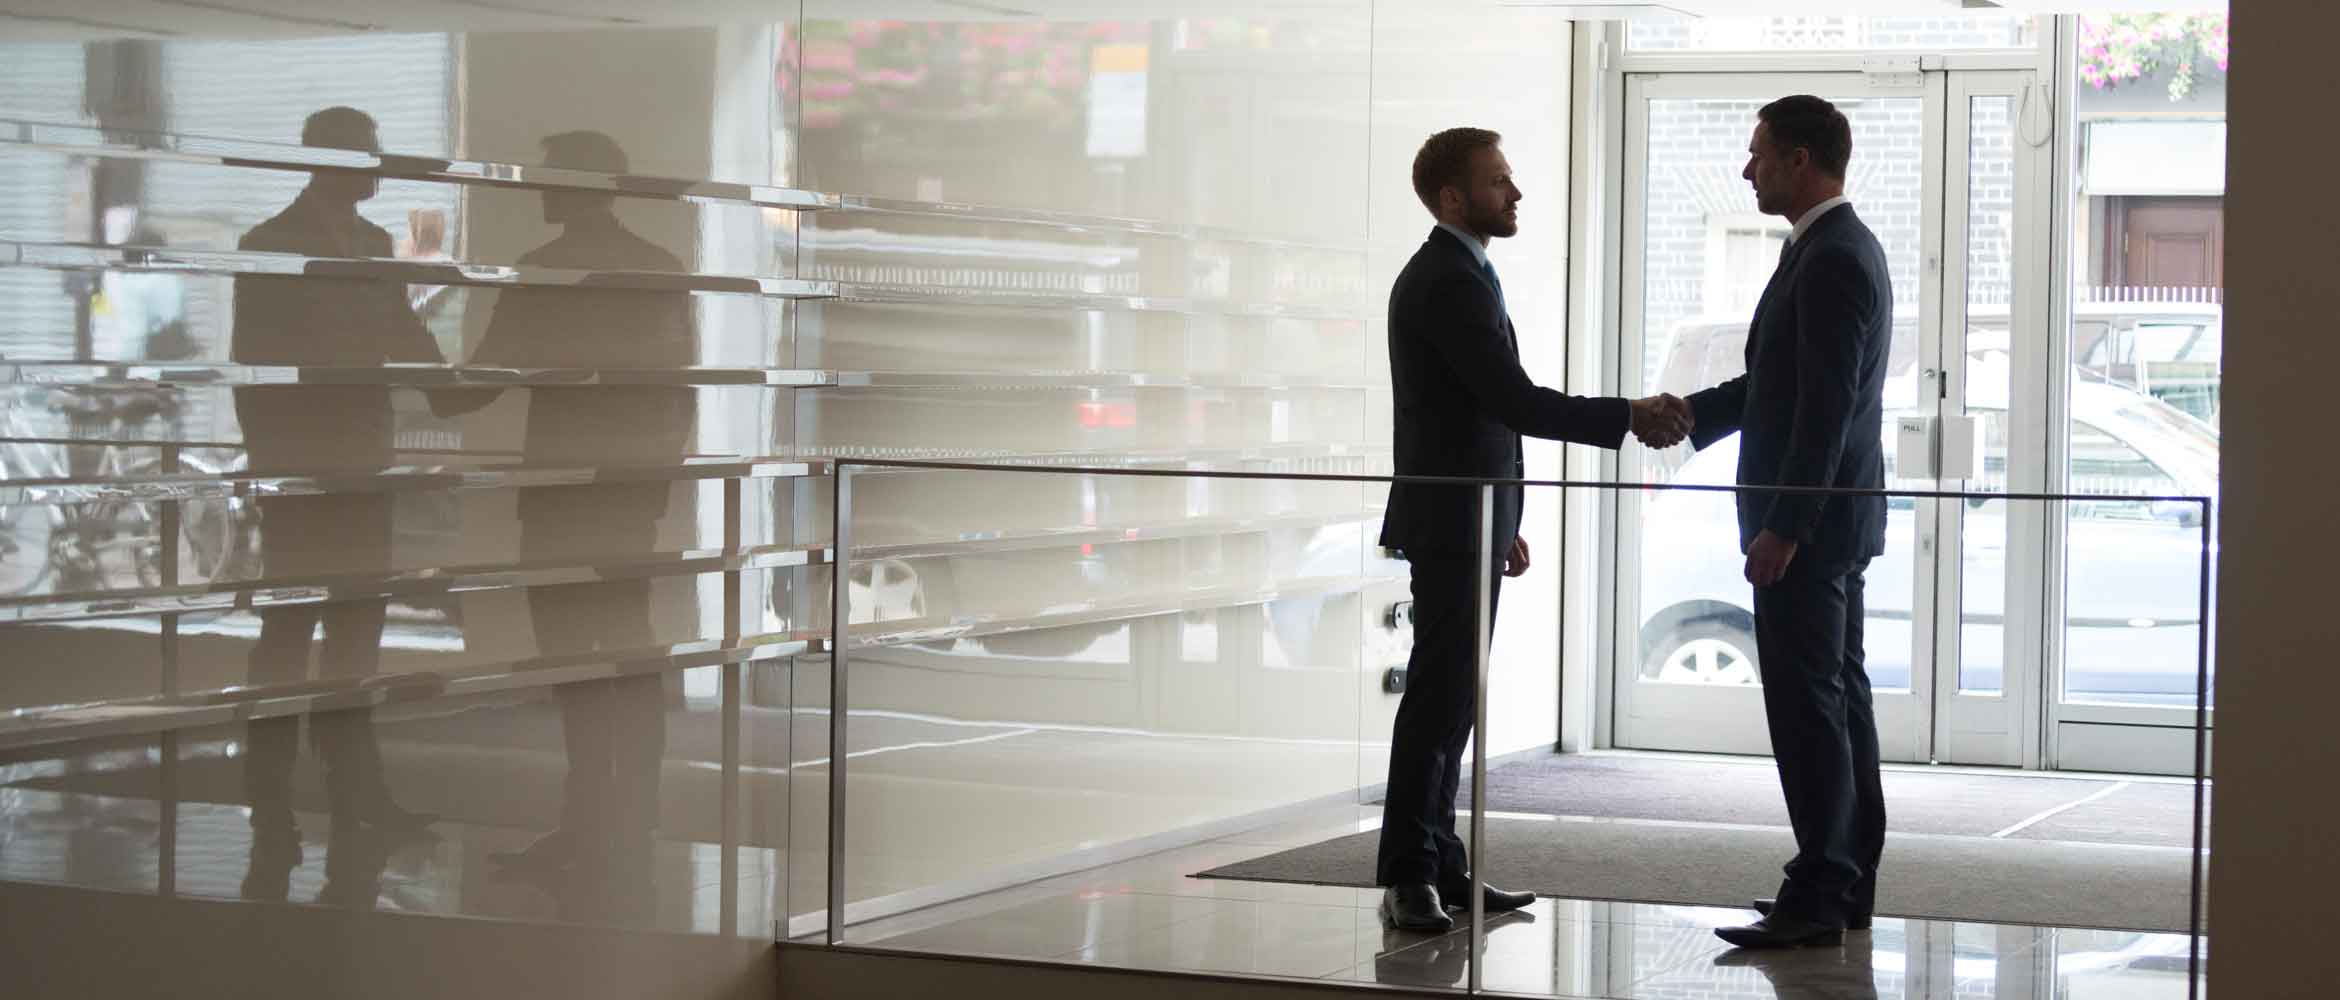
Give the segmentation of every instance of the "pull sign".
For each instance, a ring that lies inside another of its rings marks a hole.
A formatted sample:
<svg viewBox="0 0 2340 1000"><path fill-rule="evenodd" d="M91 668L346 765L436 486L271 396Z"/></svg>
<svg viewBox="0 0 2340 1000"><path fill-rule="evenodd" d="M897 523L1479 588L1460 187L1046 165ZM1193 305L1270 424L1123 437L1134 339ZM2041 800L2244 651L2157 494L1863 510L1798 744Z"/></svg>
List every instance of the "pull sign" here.
<svg viewBox="0 0 2340 1000"><path fill-rule="evenodd" d="M1896 429L1896 478L1927 480L1972 480L1980 477L1983 469L1981 437L1978 418L1968 415L1946 415L1941 417L1903 416L1898 419Z"/></svg>

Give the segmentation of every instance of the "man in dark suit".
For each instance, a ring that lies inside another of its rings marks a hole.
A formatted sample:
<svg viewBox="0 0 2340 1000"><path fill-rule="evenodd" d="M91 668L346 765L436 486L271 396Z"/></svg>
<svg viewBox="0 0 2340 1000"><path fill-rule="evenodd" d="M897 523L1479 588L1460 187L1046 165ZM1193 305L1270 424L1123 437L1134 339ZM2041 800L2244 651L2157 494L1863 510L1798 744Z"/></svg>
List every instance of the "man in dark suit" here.
<svg viewBox="0 0 2340 1000"><path fill-rule="evenodd" d="M1516 336L1485 244L1517 233L1518 190L1494 132L1460 127L1432 136L1416 155L1412 175L1414 190L1438 222L1392 286L1388 325L1394 404L1395 465L1399 476L1523 478L1522 435L1618 448L1629 430L1656 446L1671 446L1687 432L1687 404L1668 396L1641 400L1577 398L1535 385L1519 364ZM1472 485L1400 484L1393 486L1379 544L1400 551L1410 564L1415 640L1395 725L1377 867L1383 919L1402 929L1439 931L1453 927L1446 904L1468 905L1469 859L1454 825L1460 761L1474 724L1477 634L1493 624L1477 620L1481 491ZM1518 535L1524 490L1510 485L1494 490L1491 594L1499 590L1500 576L1519 576L1529 568L1528 547ZM1517 910L1535 897L1486 887L1488 911Z"/></svg>
<svg viewBox="0 0 2340 1000"><path fill-rule="evenodd" d="M377 194L377 178L362 171L318 168L291 204L242 236L237 249L314 257L301 275L249 274L235 278L231 358L242 365L356 366L443 361L434 339L406 300L406 286L337 272L358 262L392 259L393 236L358 213L357 206ZM251 473L297 476L395 465L391 391L382 385L276 385L237 386L233 399ZM260 553L267 576L286 581L391 568L393 505L388 494L358 492L259 497ZM319 674L345 680L375 673L387 617L386 598L335 594L323 602L264 606L249 662L248 681L257 686L295 684L307 678L312 645L321 630ZM244 777L254 835L253 866L243 890L248 897L282 899L300 857L300 838L290 806L300 719L287 716L254 720L248 725ZM309 733L324 763L336 845L368 843L347 833L358 824L401 832L427 826L435 817L404 810L391 801L368 708L312 713ZM333 106L306 118L300 140L308 147L379 152L375 120L357 109ZM346 870L329 856L328 869Z"/></svg>
<svg viewBox="0 0 2340 1000"><path fill-rule="evenodd" d="M1845 929L1868 926L1885 829L1876 727L1863 646L1864 571L1885 548L1886 502L1881 498L1801 493L1741 493L1737 502L1746 578L1753 587L1758 653L1769 731L1798 850L1775 900L1756 902L1764 917L1751 926L1718 929L1720 937L1743 948L1839 943ZM1818 97L1794 95L1761 108L1743 175L1754 186L1760 211L1790 220L1792 236L1756 308L1746 349L1747 374L1691 396L1696 447L1741 432L1738 483L1751 486L1882 489L1881 397L1890 343L1892 296L1886 253L1842 195L1852 136L1845 115Z"/></svg>
<svg viewBox="0 0 2340 1000"><path fill-rule="evenodd" d="M490 852L491 860L527 875L571 874L572 906L635 906L656 901L648 885L666 743L666 675L649 673L567 684L558 689L568 761L560 826L519 852ZM674 370L694 365L698 355L692 298L686 291L588 287L511 288L501 291L472 363L485 366ZM535 386L528 391L524 452L529 464L654 465L678 462L688 453L698 398L689 386L605 385ZM670 506L674 483L655 480L521 488L517 502L523 560L554 564L586 557L637 557L657 551L658 523ZM673 627L671 607L662 628L650 578L637 577L529 588L527 598L539 652L547 656L591 653L639 655ZM626 227L609 192L547 190L542 197L543 220L561 227L560 236L518 258L521 266L673 276L690 273L681 258ZM546 166L619 175L629 172L629 158L614 138L596 130L557 133L542 140ZM446 416L485 407L498 395L493 389L440 392L433 410Z"/></svg>

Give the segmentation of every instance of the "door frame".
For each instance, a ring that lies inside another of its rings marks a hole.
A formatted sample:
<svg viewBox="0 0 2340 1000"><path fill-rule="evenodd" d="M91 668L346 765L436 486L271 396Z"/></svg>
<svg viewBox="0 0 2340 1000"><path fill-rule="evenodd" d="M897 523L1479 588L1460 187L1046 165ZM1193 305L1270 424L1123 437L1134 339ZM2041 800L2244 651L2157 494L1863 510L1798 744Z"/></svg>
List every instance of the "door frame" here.
<svg viewBox="0 0 2340 1000"><path fill-rule="evenodd" d="M1954 137L1971 135L1975 99L2008 98L2012 109L2013 200L2018 207L2010 221L2010 295L2008 314L2007 491L2042 492L2049 478L2050 329L2052 156L2056 124L2049 81L2032 70L1953 71L1946 79L1942 240L1927 251L1939 255L1941 316L1930 352L1938 362L1944 413L1966 410L1969 397L1969 255L1973 209L1970 146ZM2017 554L2043 552L2051 504L2003 502L2006 533L2001 615L2002 686L1996 694L1969 694L1960 688L1960 668L1964 661L1965 504L1921 501L1936 506L1938 551L1951 554L1935 560L1935 664L1933 759L1944 763L2037 767L2042 761L2047 670L2044 622L2045 560L2016 564ZM1944 479L1938 486L1947 491L1980 490L1974 479ZM1969 149L1965 157L1947 155L1951 149Z"/></svg>
<svg viewBox="0 0 2340 1000"><path fill-rule="evenodd" d="M1624 75L1622 91L1617 305L1618 357L1615 383L1626 396L1645 392L1642 360L1648 336L1643 317L1645 208L1633 191L1649 167L1646 135L1650 100L1758 98L1793 92L1920 101L1923 109L1921 177L1917 320L1920 375L1918 416L1964 415L1966 398L1967 264L1971 112L1976 98L2005 97L2012 111L2015 204L2009 236L2014 289L2009 305L2010 403L2023 412L2046 391L2047 158L2054 127L2046 84L2033 69L1924 70L1908 74L1782 72ZM1963 504L1923 499L1915 501L1909 688L1877 695L1881 747L1887 760L2037 766L2041 759L2045 664L2041 655L2044 566L2006 565L2001 687L1997 693L1972 694L1959 690L1963 615ZM1611 744L1723 752L1765 752L1769 746L1759 707L1741 690L1674 689L1659 696L1674 705L1658 711L1635 679L1640 659L1639 559L1627 558L1628 527L1637 528L1641 497L1623 494L1609 505L1612 534L1609 577L1615 615L1609 627ZM2007 511L2008 552L2035 552L2048 512L2036 503ZM2045 454L2026 447L2009 458L2027 483L2046 481ZM1610 462L1620 480L1638 479L1642 455L1628 451ZM1972 481L1896 478L1904 487L1963 489ZM2009 418L2043 429L2029 440L2045 441L2045 413L2019 412ZM1664 736L1668 720L1695 721L1695 737Z"/></svg>
<svg viewBox="0 0 2340 1000"><path fill-rule="evenodd" d="M1643 330L1646 203L1639 190L1649 165L1646 137L1650 101L1674 99L1736 100L1757 103L1788 93L1817 93L1840 97L1917 101L1921 109L1920 149L1943 149L1945 75L1941 73L1770 72L1630 73L1623 78L1620 181L1615 187L1620 220L1616 293L1619 346L1615 383L1623 396L1645 393L1644 357L1650 331ZM1658 749L1737 753L1769 753L1769 739L1756 688L1673 687L1656 693L1635 682L1641 659L1640 559L1636 558L1641 494L1619 493L1610 505L1612 623L1608 645L1613 743ZM1926 612L1937 604L1935 574L1913 561L1911 669L1907 691L1880 692L1876 698L1881 749L1887 761L1931 760L1934 643L1927 636ZM1942 161L1936 155L1922 159L1919 184L1920 227L1917 310L1919 365L1929 368L1927 347L1938 342L1942 274L1935 248L1941 247ZM1610 471L1618 482L1640 479L1643 453L1629 448L1610 458ZM1937 526L1923 505L1912 520L1923 552ZM1695 726L1695 739L1661 735L1666 729Z"/></svg>

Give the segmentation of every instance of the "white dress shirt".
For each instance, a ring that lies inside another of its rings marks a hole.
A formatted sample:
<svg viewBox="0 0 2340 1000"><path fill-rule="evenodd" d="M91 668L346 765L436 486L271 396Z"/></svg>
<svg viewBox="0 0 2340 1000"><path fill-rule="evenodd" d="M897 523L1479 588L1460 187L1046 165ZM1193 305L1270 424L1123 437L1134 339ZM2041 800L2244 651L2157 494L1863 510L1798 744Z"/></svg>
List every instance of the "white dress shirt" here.
<svg viewBox="0 0 2340 1000"><path fill-rule="evenodd" d="M1838 206L1850 203L1844 195L1838 195L1816 205L1793 223L1788 241L1790 245L1797 241L1819 218Z"/></svg>

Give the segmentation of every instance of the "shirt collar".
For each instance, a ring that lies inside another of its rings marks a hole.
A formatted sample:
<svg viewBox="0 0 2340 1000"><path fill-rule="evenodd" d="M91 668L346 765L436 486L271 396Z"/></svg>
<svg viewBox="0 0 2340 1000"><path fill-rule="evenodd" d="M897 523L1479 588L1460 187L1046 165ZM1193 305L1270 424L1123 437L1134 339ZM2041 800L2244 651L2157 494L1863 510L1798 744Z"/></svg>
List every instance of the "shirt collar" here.
<svg viewBox="0 0 2340 1000"><path fill-rule="evenodd" d="M1441 221L1437 224L1437 228L1442 229L1452 235L1470 251L1481 268L1491 268L1491 263L1484 245L1477 237L1458 227Z"/></svg>
<svg viewBox="0 0 2340 1000"><path fill-rule="evenodd" d="M1848 204L1848 198L1842 195L1838 195L1820 203L1807 212L1792 225L1789 241L1791 245L1800 239L1819 218L1840 205Z"/></svg>

